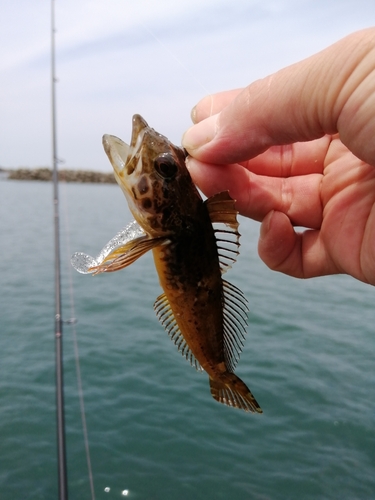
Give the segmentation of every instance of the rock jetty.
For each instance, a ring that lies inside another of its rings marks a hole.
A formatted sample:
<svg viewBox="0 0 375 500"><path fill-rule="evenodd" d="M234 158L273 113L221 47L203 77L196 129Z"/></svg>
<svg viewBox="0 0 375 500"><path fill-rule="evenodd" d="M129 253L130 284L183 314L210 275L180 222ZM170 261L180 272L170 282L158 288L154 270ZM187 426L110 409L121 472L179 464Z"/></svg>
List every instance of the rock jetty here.
<svg viewBox="0 0 375 500"><path fill-rule="evenodd" d="M113 172L106 173L82 170L74 170L62 169L58 171L59 181L66 182L93 183L116 183ZM8 179L17 180L52 181L52 170L48 168L38 168L36 169L20 168L15 170L8 170Z"/></svg>

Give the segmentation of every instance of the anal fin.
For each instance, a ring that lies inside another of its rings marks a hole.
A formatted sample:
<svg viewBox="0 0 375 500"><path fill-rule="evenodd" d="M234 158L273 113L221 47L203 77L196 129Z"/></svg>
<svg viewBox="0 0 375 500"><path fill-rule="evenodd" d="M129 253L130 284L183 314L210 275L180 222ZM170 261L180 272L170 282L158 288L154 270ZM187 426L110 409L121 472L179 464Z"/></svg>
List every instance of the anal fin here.
<svg viewBox="0 0 375 500"><path fill-rule="evenodd" d="M167 297L163 292L156 300L154 304L154 309L161 324L163 325L169 336L183 356L190 362L191 366L195 367L197 371L204 371L200 364L191 351L189 346L184 337L179 327Z"/></svg>

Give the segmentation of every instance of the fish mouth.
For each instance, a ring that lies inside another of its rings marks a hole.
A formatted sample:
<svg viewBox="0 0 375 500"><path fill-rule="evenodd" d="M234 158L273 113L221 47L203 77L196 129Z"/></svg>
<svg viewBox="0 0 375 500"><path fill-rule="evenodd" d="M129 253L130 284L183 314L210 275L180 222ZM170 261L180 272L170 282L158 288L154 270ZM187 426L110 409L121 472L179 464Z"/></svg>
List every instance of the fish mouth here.
<svg viewBox="0 0 375 500"><path fill-rule="evenodd" d="M104 149L108 157L117 176L121 177L132 174L138 162L136 156L140 156L139 155L145 132L149 128L147 122L139 115L137 114L133 116L132 123L132 133L130 145L129 145L116 136L105 134L103 137L102 141Z"/></svg>

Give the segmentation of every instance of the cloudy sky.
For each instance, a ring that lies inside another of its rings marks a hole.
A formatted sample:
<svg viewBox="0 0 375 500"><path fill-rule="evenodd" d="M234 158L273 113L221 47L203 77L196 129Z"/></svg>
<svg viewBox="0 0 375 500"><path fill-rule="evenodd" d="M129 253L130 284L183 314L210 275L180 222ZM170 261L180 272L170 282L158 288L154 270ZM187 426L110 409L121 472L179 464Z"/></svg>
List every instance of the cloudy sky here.
<svg viewBox="0 0 375 500"><path fill-rule="evenodd" d="M349 33L375 24L374 0L97 0L55 0L56 28L58 154L66 167L107 171L112 170L101 147L101 138L104 133L117 135L126 141L130 140L131 118L134 113L140 113L157 130L179 145L183 131L190 125L190 110L199 99L209 93L242 86L319 51ZM51 166L50 69L50 0L0 0L0 167Z"/></svg>

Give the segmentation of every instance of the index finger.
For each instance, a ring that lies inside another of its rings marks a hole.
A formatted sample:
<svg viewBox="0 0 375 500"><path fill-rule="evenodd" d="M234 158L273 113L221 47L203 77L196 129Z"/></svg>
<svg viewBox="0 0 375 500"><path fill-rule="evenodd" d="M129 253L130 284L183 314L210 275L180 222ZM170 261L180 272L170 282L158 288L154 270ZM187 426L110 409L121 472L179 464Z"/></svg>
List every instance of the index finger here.
<svg viewBox="0 0 375 500"><path fill-rule="evenodd" d="M317 173L284 178L254 174L238 164L224 165L219 165L202 163L190 157L187 161L187 165L193 180L204 193L209 196L222 191L228 190L230 195L236 202L236 208L243 215L259 221L263 220L270 211L275 210L286 214L293 225L311 228L319 228L322 220L322 208L320 196L320 190L322 174Z"/></svg>
<svg viewBox="0 0 375 500"><path fill-rule="evenodd" d="M278 146L272 146L265 152L245 162L239 163L248 170L256 174L277 177L288 177L318 173L322 173L324 168L324 163L332 137L327 135L319 139L309 142L295 143L290 145Z"/></svg>

